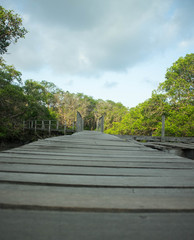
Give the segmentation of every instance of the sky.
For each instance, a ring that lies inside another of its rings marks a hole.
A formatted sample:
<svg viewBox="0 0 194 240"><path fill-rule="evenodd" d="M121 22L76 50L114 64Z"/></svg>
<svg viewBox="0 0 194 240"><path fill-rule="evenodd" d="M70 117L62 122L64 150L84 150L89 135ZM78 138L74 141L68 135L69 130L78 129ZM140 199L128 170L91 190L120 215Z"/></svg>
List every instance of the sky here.
<svg viewBox="0 0 194 240"><path fill-rule="evenodd" d="M110 100L121 103L127 107L131 108L151 97L152 91L157 89L159 83L164 82L167 69L179 58L194 52L194 0L189 0L1 0L1 4L4 8L13 10L23 18L23 26L28 30L25 39L21 39L15 44L9 45L8 54L3 55L8 65L13 65L21 72L23 81L30 79L37 81L45 80L53 83L63 90L73 93L82 93L97 99Z"/></svg>

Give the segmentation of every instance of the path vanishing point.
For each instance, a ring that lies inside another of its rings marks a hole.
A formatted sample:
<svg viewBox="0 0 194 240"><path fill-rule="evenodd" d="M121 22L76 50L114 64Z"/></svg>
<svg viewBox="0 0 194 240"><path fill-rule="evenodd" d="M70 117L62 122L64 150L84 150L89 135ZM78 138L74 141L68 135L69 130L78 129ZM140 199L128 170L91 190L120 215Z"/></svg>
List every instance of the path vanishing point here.
<svg viewBox="0 0 194 240"><path fill-rule="evenodd" d="M0 157L0 240L7 240L107 240L130 240L134 239L153 240L163 239L168 240L194 240L194 161L145 147L140 143L133 141L127 142L115 136L92 131L84 131L68 136L53 137L28 144L21 147L1 152Z"/></svg>

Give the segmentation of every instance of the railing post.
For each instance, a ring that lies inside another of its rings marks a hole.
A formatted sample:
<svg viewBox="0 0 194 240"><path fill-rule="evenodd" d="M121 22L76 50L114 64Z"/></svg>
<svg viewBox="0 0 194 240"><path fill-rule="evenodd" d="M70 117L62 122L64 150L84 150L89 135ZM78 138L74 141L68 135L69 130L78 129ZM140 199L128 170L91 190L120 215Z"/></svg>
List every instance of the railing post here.
<svg viewBox="0 0 194 240"><path fill-rule="evenodd" d="M97 121L96 126L98 132L99 130L99 119L97 119Z"/></svg>
<svg viewBox="0 0 194 240"><path fill-rule="evenodd" d="M76 131L79 132L83 130L83 120L81 115L77 110L77 118L76 127Z"/></svg>
<svg viewBox="0 0 194 240"><path fill-rule="evenodd" d="M163 143L165 140L165 115L162 115L162 127L161 140Z"/></svg>
<svg viewBox="0 0 194 240"><path fill-rule="evenodd" d="M97 130L102 132L103 134L104 130L104 115L102 116L98 119L97 120Z"/></svg>
<svg viewBox="0 0 194 240"><path fill-rule="evenodd" d="M35 134L37 131L37 120L35 120Z"/></svg>
<svg viewBox="0 0 194 240"><path fill-rule="evenodd" d="M65 120L64 129L64 135L66 135L66 122Z"/></svg>
<svg viewBox="0 0 194 240"><path fill-rule="evenodd" d="M104 130L104 114L101 119L101 131L103 134Z"/></svg>
<svg viewBox="0 0 194 240"><path fill-rule="evenodd" d="M25 129L25 121L23 121L23 132Z"/></svg>
<svg viewBox="0 0 194 240"><path fill-rule="evenodd" d="M43 131L45 128L44 124L44 120L42 120L42 127Z"/></svg>
<svg viewBox="0 0 194 240"><path fill-rule="evenodd" d="M82 132L84 129L84 119L82 117Z"/></svg>
<svg viewBox="0 0 194 240"><path fill-rule="evenodd" d="M49 126L48 131L49 129L49 135L51 135L51 120L49 120Z"/></svg>
<svg viewBox="0 0 194 240"><path fill-rule="evenodd" d="M57 121L56 129L58 130L59 128L59 121Z"/></svg>

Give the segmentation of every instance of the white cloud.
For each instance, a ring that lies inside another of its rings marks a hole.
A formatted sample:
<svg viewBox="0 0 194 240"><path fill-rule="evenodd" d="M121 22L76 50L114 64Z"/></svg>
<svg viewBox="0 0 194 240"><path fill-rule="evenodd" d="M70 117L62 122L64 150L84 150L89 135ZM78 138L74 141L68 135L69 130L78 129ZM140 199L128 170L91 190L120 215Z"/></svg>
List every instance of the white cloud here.
<svg viewBox="0 0 194 240"><path fill-rule="evenodd" d="M37 80L45 79L49 81L53 81L65 90L76 92L81 92L99 98L106 98L121 101L128 106L149 97L153 89L157 87L158 82L164 80L166 69L181 56L191 52L194 48L194 31L193 24L194 0L145 0L64 0L2 0L3 7L13 9L23 17L23 24L29 31L25 40L19 40L17 44L10 47L8 51L12 54L4 55L9 64L14 64L16 68L24 73L25 78L33 78Z"/></svg>
<svg viewBox="0 0 194 240"><path fill-rule="evenodd" d="M108 1L95 0L91 1L87 0L79 1L74 0L70 1L58 0L54 2L50 0L27 1L19 0L23 4L26 27L29 29L27 40L20 45L20 50L16 50L15 57L21 56L21 52L26 52L26 63L22 66L26 69L35 68L38 63L41 69L43 63L57 71L70 74L76 74L95 75L107 71L125 71L130 67L150 56L151 52L156 52L158 47L161 48L168 47L168 43L167 38L163 39L164 32L167 30L168 36L172 33L172 29L168 30L162 22L161 25L154 24L155 21L161 20L164 13L170 6L162 1L156 1L152 0L146 1L138 0ZM174 39L172 35L170 40ZM34 59L38 60L35 63Z"/></svg>

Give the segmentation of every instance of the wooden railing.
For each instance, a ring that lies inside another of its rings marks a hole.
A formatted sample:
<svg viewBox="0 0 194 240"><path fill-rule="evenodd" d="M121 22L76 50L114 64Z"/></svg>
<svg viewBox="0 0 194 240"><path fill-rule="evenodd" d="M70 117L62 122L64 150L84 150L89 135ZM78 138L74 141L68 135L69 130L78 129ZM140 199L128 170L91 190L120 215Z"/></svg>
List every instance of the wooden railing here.
<svg viewBox="0 0 194 240"><path fill-rule="evenodd" d="M23 127L24 131L26 129L32 130L36 133L38 131L47 131L49 134L50 136L51 132L60 132L64 134L83 131L84 129L84 120L79 112L77 112L77 121L72 123L72 125L70 126L68 125L67 127L66 123L63 125L60 124L59 121L55 120L33 120L23 121ZM98 119L97 125L97 129L95 130L99 131L104 132L104 116L102 116L102 117Z"/></svg>
<svg viewBox="0 0 194 240"><path fill-rule="evenodd" d="M35 134L38 131L47 131L49 134L50 136L51 132L60 132L64 134L67 134L69 132L75 132L75 123L72 124L72 126L67 126L66 124L62 125L56 120L29 120L27 121L23 121L23 129L26 130L24 129L34 130Z"/></svg>

